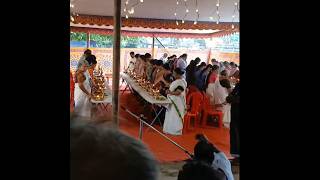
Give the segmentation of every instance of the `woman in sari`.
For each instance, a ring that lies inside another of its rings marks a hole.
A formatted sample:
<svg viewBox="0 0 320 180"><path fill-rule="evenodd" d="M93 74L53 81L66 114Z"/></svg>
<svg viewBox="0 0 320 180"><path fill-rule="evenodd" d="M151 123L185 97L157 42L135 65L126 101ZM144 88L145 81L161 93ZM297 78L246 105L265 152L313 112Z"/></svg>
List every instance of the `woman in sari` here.
<svg viewBox="0 0 320 180"><path fill-rule="evenodd" d="M223 83L223 85L227 85L225 81L225 77L226 77L225 71L222 72L222 77L221 79L218 73L219 71L219 66L214 65L213 67L213 71L209 75L207 82L206 94L210 97L210 103L213 107L215 110L222 111L223 113L223 123L227 126L229 125L231 117L230 111L230 107L231 108L229 104L225 103L225 100L231 90L231 88L230 84L226 87L222 86Z"/></svg>
<svg viewBox="0 0 320 180"><path fill-rule="evenodd" d="M216 80L218 79L219 82L218 73L219 75L219 66L215 65L213 65L212 68L212 70L207 77L206 84L206 93L210 98L210 104L213 105L214 105L214 96Z"/></svg>
<svg viewBox="0 0 320 180"><path fill-rule="evenodd" d="M183 119L186 112L186 93L187 83L184 79L183 77L184 71L178 68L176 68L173 73L173 75L175 79L171 84L169 88L169 90L167 90L167 98L173 103L168 106L165 116L165 119L163 127L163 132L168 134L175 135L180 135L182 134L183 124L184 119Z"/></svg>
<svg viewBox="0 0 320 180"><path fill-rule="evenodd" d="M76 78L75 89L74 94L75 106L74 110L75 114L81 117L85 117L87 118L91 116L91 104L90 100L92 96L91 97L91 92L90 81L89 83L90 76L87 70L88 66L85 64L84 64L77 70L76 74Z"/></svg>

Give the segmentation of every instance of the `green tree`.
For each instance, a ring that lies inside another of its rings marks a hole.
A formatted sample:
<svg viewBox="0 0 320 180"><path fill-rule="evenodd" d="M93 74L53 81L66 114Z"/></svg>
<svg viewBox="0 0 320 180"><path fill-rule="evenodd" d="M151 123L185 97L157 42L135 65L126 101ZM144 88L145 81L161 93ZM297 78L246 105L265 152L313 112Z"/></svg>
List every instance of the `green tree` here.
<svg viewBox="0 0 320 180"><path fill-rule="evenodd" d="M108 48L112 47L113 43L113 36L111 35L104 35L94 34L90 34L90 47L107 48ZM147 45L148 43L146 38L142 37L132 37L122 36L121 39L121 48L140 48L147 47ZM87 35L86 33L76 32L71 32L70 35L70 41L87 41Z"/></svg>
<svg viewBox="0 0 320 180"><path fill-rule="evenodd" d="M87 36L86 33L76 32L71 32L70 35L70 41L86 41L87 40Z"/></svg>
<svg viewBox="0 0 320 180"><path fill-rule="evenodd" d="M144 40L142 39L144 38L138 37L132 37L122 36L121 39L121 47L123 48L127 47L125 48L136 48L143 47L143 44L145 44Z"/></svg>
<svg viewBox="0 0 320 180"><path fill-rule="evenodd" d="M90 34L90 46L94 47L103 48L107 48L112 47L113 43L113 37L110 35L104 35L94 34Z"/></svg>

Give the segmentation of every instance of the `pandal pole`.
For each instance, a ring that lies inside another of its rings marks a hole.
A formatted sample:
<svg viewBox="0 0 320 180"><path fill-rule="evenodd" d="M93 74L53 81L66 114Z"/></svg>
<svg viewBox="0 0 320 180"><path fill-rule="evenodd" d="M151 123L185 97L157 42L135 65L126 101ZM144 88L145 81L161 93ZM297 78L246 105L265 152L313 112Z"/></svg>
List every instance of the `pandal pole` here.
<svg viewBox="0 0 320 180"><path fill-rule="evenodd" d="M121 28L121 0L114 0L114 27L113 36L114 40L113 47L113 63L112 84L112 119L115 126L117 129L119 126L119 89L120 69L120 48Z"/></svg>
<svg viewBox="0 0 320 180"><path fill-rule="evenodd" d="M155 50L154 46L155 42L155 36L153 33L152 46L152 58L154 59Z"/></svg>

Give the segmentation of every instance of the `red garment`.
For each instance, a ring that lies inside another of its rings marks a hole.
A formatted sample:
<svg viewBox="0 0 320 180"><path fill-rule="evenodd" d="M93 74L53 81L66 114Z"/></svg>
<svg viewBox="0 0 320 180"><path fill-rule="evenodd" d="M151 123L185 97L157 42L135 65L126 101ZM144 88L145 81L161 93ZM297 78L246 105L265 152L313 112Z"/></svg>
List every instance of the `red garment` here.
<svg viewBox="0 0 320 180"><path fill-rule="evenodd" d="M214 83L216 81L217 75L218 74L212 73L211 74L208 80L208 83Z"/></svg>
<svg viewBox="0 0 320 180"><path fill-rule="evenodd" d="M70 110L72 113L74 106L74 91L75 85L72 73L70 70Z"/></svg>

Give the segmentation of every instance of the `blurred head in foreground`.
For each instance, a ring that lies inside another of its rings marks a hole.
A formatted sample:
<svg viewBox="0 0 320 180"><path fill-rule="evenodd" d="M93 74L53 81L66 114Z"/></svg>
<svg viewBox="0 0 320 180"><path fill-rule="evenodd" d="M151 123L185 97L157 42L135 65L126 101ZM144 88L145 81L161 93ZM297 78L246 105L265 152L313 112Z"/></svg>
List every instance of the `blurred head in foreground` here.
<svg viewBox="0 0 320 180"><path fill-rule="evenodd" d="M157 180L158 172L157 162L144 145L139 141L116 130L92 124L84 123L79 123L78 120L72 120L70 130L70 152L71 180Z"/></svg>

